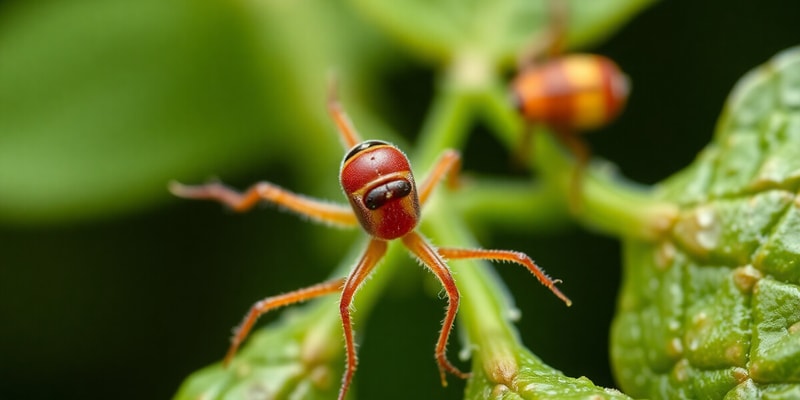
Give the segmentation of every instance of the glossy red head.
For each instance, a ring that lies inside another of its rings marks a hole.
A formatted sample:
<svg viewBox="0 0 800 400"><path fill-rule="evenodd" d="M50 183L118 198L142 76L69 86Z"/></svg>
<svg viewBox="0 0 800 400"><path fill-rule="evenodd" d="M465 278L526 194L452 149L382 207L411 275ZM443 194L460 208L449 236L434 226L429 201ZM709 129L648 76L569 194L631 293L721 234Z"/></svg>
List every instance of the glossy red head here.
<svg viewBox="0 0 800 400"><path fill-rule="evenodd" d="M523 116L529 121L547 124L551 127L582 131L598 128L613 120L621 111L627 100L629 92L628 79L614 62L605 57L587 54L574 54L555 58L543 64L533 66L522 71L512 84L514 100Z"/></svg>
<svg viewBox="0 0 800 400"><path fill-rule="evenodd" d="M341 185L360 223L369 234L380 239L389 240L398 238L412 231L416 226L420 216L419 200L414 180L407 157L396 147L386 142L374 140L370 140L358 144L349 151L343 160L340 172Z"/></svg>

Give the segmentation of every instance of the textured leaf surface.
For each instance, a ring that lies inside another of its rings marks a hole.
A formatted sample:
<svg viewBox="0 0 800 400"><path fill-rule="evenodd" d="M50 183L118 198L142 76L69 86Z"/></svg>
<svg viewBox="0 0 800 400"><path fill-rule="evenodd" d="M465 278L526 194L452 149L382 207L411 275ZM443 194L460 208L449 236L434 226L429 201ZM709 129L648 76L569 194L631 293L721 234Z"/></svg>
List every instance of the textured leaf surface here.
<svg viewBox="0 0 800 400"><path fill-rule="evenodd" d="M662 184L662 198L678 203L682 210L668 238L656 244L630 240L625 243L625 275L618 313L612 328L612 361L622 388L632 396L654 398L796 398L800 393L800 244L800 204L797 194L800 177L800 48L781 53L765 65L748 74L733 91L719 123L713 142L702 152L694 164Z"/></svg>
<svg viewBox="0 0 800 400"><path fill-rule="evenodd" d="M466 390L465 399L474 400L492 399L501 400L534 400L538 399L593 400L623 400L631 398L616 390L599 387L586 377L572 378L548 366L525 349L519 349L517 355L519 366L519 373L510 384L497 383L487 375L485 371L480 367L480 360L476 360L473 375Z"/></svg>
<svg viewBox="0 0 800 400"><path fill-rule="evenodd" d="M343 362L339 343L326 340L330 333L325 329L319 329L320 326L338 328L337 314L329 312L337 307L334 300L315 302L315 307L305 307L306 313L289 314L282 323L272 325L270 329L263 329L254 333L244 348L227 368L218 363L197 371L184 381L174 399L249 399L253 398L284 399L333 399L338 391Z"/></svg>

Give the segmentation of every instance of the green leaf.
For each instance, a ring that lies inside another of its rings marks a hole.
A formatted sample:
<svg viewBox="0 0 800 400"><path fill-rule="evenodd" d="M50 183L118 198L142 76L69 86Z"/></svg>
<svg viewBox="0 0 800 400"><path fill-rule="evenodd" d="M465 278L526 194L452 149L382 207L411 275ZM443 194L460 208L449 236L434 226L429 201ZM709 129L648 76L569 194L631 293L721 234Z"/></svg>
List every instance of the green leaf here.
<svg viewBox="0 0 800 400"><path fill-rule="evenodd" d="M443 0L434 1L410 0L400 2L388 0L351 0L365 16L420 56L442 63L450 61L459 53L474 53L487 56L496 63L512 62L543 30L548 20L546 1L506 0L473 1ZM649 0L639 0L622 2L610 0L574 0L569 2L571 8L568 41L571 47L582 46L600 41L653 1Z"/></svg>
<svg viewBox="0 0 800 400"><path fill-rule="evenodd" d="M309 176L320 175L315 167L339 158L338 153L326 151L337 143L332 124L324 112L326 80L332 67L364 62L376 45L363 37L362 27L331 2L287 4L256 1L158 1L86 0L67 2L15 2L0 15L0 221L29 224L73 221L104 216L169 199L165 184L171 180L202 180L239 170L302 150L321 154L304 160Z"/></svg>
<svg viewBox="0 0 800 400"><path fill-rule="evenodd" d="M290 313L279 323L271 325L269 329L261 329L253 333L247 344L227 368L218 363L205 368L188 377L175 396L175 400L206 399L276 398L333 399L338 391L343 366L341 346L337 336L342 334L337 312L330 312L337 308L334 301L323 299L297 313ZM329 340L334 336L338 340Z"/></svg>
<svg viewBox="0 0 800 400"><path fill-rule="evenodd" d="M612 331L612 362L621 386L629 395L652 398L790 398L800 392L800 263L800 205L796 198L800 174L800 47L783 52L742 79L727 102L712 143L700 154L694 164L663 183L659 196L680 206L680 213L668 235L656 243L629 239L625 244L624 282Z"/></svg>
<svg viewBox="0 0 800 400"><path fill-rule="evenodd" d="M259 398L294 399L334 399L339 391L345 365L342 325L338 304L338 296L331 295L319 298L306 305L288 307L278 321L261 328L257 325L227 368L218 362L193 373L183 383L175 396L174 400L213 399L228 399ZM378 298L390 284L397 284L394 272L412 262L405 248L398 243L393 243L379 265L381 272L371 275L367 283L360 287L354 301L352 317L357 335L363 327L363 322L369 315ZM367 245L367 239L356 241L330 276L337 277L346 276ZM357 387L352 385L349 393L357 392ZM282 312L276 309L270 314ZM347 398L356 398L351 393Z"/></svg>
<svg viewBox="0 0 800 400"><path fill-rule="evenodd" d="M256 111L264 96L250 85L260 76L253 67L246 34L240 26L243 18L239 11L220 2L164 2L149 0L140 2L108 1L50 2L31 4L19 2L3 13L0 23L0 185L0 219L22 222L66 220L110 213L164 195L166 182L194 166L204 166L208 174L231 154L253 155L248 149L259 148L266 153L279 149L280 141L265 142L261 132L266 126ZM230 103L237 107L220 107Z"/></svg>
<svg viewBox="0 0 800 400"><path fill-rule="evenodd" d="M465 399L474 400L485 399L508 400L521 400L550 399L555 398L568 400L591 399L613 399L622 400L631 398L616 390L603 388L596 386L586 377L572 378L548 366L526 349L520 347L516 352L519 373L510 384L498 383L481 368L483 361L478 356L474 361L473 375L470 379L466 390Z"/></svg>

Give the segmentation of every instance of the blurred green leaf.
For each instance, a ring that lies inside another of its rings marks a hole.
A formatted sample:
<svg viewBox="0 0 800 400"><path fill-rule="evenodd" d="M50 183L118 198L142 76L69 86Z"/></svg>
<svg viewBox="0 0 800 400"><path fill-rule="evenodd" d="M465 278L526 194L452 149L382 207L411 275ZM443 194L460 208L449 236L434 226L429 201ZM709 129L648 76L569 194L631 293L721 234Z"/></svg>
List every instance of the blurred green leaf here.
<svg viewBox="0 0 800 400"><path fill-rule="evenodd" d="M341 325L338 320L337 305L333 299L324 299L302 309L302 312L288 313L284 320L265 329L254 332L247 345L227 368L218 363L198 371L187 378L174 398L178 400L264 398L273 399L332 399L338 393L343 364L340 340L330 340L331 336L337 337L341 335Z"/></svg>
<svg viewBox="0 0 800 400"><path fill-rule="evenodd" d="M507 63L513 61L534 39L538 33L543 31L548 19L546 2L518 0L480 1L439 0L435 1L413 0L401 2L386 0L351 0L355 5L372 21L420 56L445 64L461 52L482 54L497 63ZM582 46L602 40L626 22L640 10L651 4L654 0L640 0L620 2L611 0L571 0L570 5L570 17L568 41L571 47Z"/></svg>
<svg viewBox="0 0 800 400"><path fill-rule="evenodd" d="M663 184L661 196L680 205L681 211L668 238L654 244L632 240L625 242L625 278L612 333L612 360L622 388L633 396L656 398L744 398L761 397L790 398L800 392L800 314L797 310L800 303L800 203L796 200L800 172L800 48L785 51L743 78L734 90L721 117L713 142L702 152L695 163Z"/></svg>
<svg viewBox="0 0 800 400"><path fill-rule="evenodd" d="M305 160L309 176L319 175L317 165L329 166L340 155L327 151L336 141L332 125L324 113L326 79L333 66L349 70L348 63L365 63L375 46L340 7L323 1L315 7L305 3L289 4L266 1L157 1L85 0L68 2L19 3L6 8L0 23L0 220L18 223L43 223L97 217L145 205L168 196L165 185L170 179L201 180L299 151L320 153ZM351 29L336 29L346 23Z"/></svg>
<svg viewBox="0 0 800 400"><path fill-rule="evenodd" d="M255 147L266 154L282 146L279 140L264 141L265 124L257 112L265 96L253 82L259 80L239 11L220 2L151 2L97 1L18 3L6 10L0 22L0 171L0 218L20 222L75 219L109 213L164 194L165 182L201 164L213 172L212 166L231 161L233 157L251 157Z"/></svg>

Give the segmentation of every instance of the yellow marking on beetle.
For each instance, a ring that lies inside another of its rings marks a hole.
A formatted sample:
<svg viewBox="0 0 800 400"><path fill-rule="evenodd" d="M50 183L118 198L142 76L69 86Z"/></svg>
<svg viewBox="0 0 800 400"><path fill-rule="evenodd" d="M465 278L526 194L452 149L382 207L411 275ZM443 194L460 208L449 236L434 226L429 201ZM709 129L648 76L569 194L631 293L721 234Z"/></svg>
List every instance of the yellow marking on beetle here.
<svg viewBox="0 0 800 400"><path fill-rule="evenodd" d="M594 91L582 92L575 95L573 99L573 125L579 129L592 129L604 125L607 120L607 114L606 103L603 92L595 89Z"/></svg>

